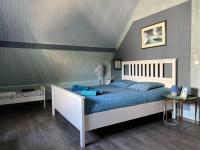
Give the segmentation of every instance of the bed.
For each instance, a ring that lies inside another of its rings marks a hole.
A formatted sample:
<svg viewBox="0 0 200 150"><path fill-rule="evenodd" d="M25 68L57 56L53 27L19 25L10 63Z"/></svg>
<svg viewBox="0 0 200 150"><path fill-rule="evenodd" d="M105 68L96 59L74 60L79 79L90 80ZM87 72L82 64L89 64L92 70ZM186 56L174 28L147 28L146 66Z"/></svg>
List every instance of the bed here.
<svg viewBox="0 0 200 150"><path fill-rule="evenodd" d="M176 59L158 59L154 60L127 61L122 61L122 80L131 80L141 82L141 81L152 82L159 82L165 84L166 87L159 88L148 91L143 91L139 92L132 89L126 88L122 88L114 86L97 86L105 92L101 96L97 96L83 97L79 93L75 92L53 85L52 86L52 115L55 116L55 111L59 112L63 116L77 128L80 132L80 146L85 148L85 133L92 130L114 124L138 118L158 113L163 112L163 102L162 97L168 92L166 88L171 87L171 86L176 84ZM170 77L165 77L165 64L171 64L171 73ZM117 116L119 117L112 117Z"/></svg>

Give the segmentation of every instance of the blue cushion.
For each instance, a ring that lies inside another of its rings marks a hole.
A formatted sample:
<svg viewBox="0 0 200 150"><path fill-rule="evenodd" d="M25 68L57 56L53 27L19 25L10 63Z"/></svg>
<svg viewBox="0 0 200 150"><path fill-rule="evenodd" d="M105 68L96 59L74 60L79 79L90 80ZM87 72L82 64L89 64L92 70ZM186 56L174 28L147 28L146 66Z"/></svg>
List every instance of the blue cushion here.
<svg viewBox="0 0 200 150"><path fill-rule="evenodd" d="M132 85L136 83L135 81L129 80L115 80L117 81L113 81L110 85L111 85L119 87L127 87Z"/></svg>
<svg viewBox="0 0 200 150"><path fill-rule="evenodd" d="M74 85L73 85L71 90L74 91L79 91L88 90L90 88L88 86Z"/></svg>
<svg viewBox="0 0 200 150"><path fill-rule="evenodd" d="M166 86L165 85L161 83L155 82L140 82L136 83L128 87L129 88L141 91L145 91L157 88L162 87Z"/></svg>

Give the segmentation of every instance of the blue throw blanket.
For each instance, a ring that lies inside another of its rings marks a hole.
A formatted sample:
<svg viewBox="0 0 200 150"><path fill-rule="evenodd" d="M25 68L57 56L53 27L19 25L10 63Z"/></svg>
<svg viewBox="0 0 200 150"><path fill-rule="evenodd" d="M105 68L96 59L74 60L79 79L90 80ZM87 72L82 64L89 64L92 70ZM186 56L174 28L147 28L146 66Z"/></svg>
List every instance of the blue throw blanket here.
<svg viewBox="0 0 200 150"><path fill-rule="evenodd" d="M80 91L80 94L83 96L96 96L102 94L102 91L100 89L90 88L86 86L77 85L73 85L71 90L74 91Z"/></svg>
<svg viewBox="0 0 200 150"><path fill-rule="evenodd" d="M81 95L84 96L93 96L100 95L102 92L95 90L97 91L93 90L90 90L86 91L81 91Z"/></svg>

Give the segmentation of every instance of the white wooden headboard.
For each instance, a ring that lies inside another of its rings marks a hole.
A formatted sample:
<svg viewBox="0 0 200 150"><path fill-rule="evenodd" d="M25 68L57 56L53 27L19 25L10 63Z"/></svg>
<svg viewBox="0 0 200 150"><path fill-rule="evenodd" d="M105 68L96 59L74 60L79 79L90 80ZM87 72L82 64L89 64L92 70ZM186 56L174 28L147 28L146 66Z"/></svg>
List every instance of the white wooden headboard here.
<svg viewBox="0 0 200 150"><path fill-rule="evenodd" d="M172 85L176 85L176 67L177 59L173 58L174 59L161 59L147 60L129 61L122 61L122 79L132 80L136 81L153 82L157 82L164 83L166 87L170 88ZM165 64L171 64L171 73L170 77L165 77L164 73L165 71Z"/></svg>

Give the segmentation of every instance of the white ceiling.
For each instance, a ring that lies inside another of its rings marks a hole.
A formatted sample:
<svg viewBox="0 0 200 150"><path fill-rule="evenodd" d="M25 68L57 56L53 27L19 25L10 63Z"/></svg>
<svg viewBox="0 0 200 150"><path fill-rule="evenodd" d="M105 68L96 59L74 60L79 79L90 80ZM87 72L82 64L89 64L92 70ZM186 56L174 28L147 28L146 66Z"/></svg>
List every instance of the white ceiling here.
<svg viewBox="0 0 200 150"><path fill-rule="evenodd" d="M116 47L119 38L123 32L137 4L138 0L0 0L0 41L28 42L36 43L51 44L55 44L81 46L110 47Z"/></svg>

